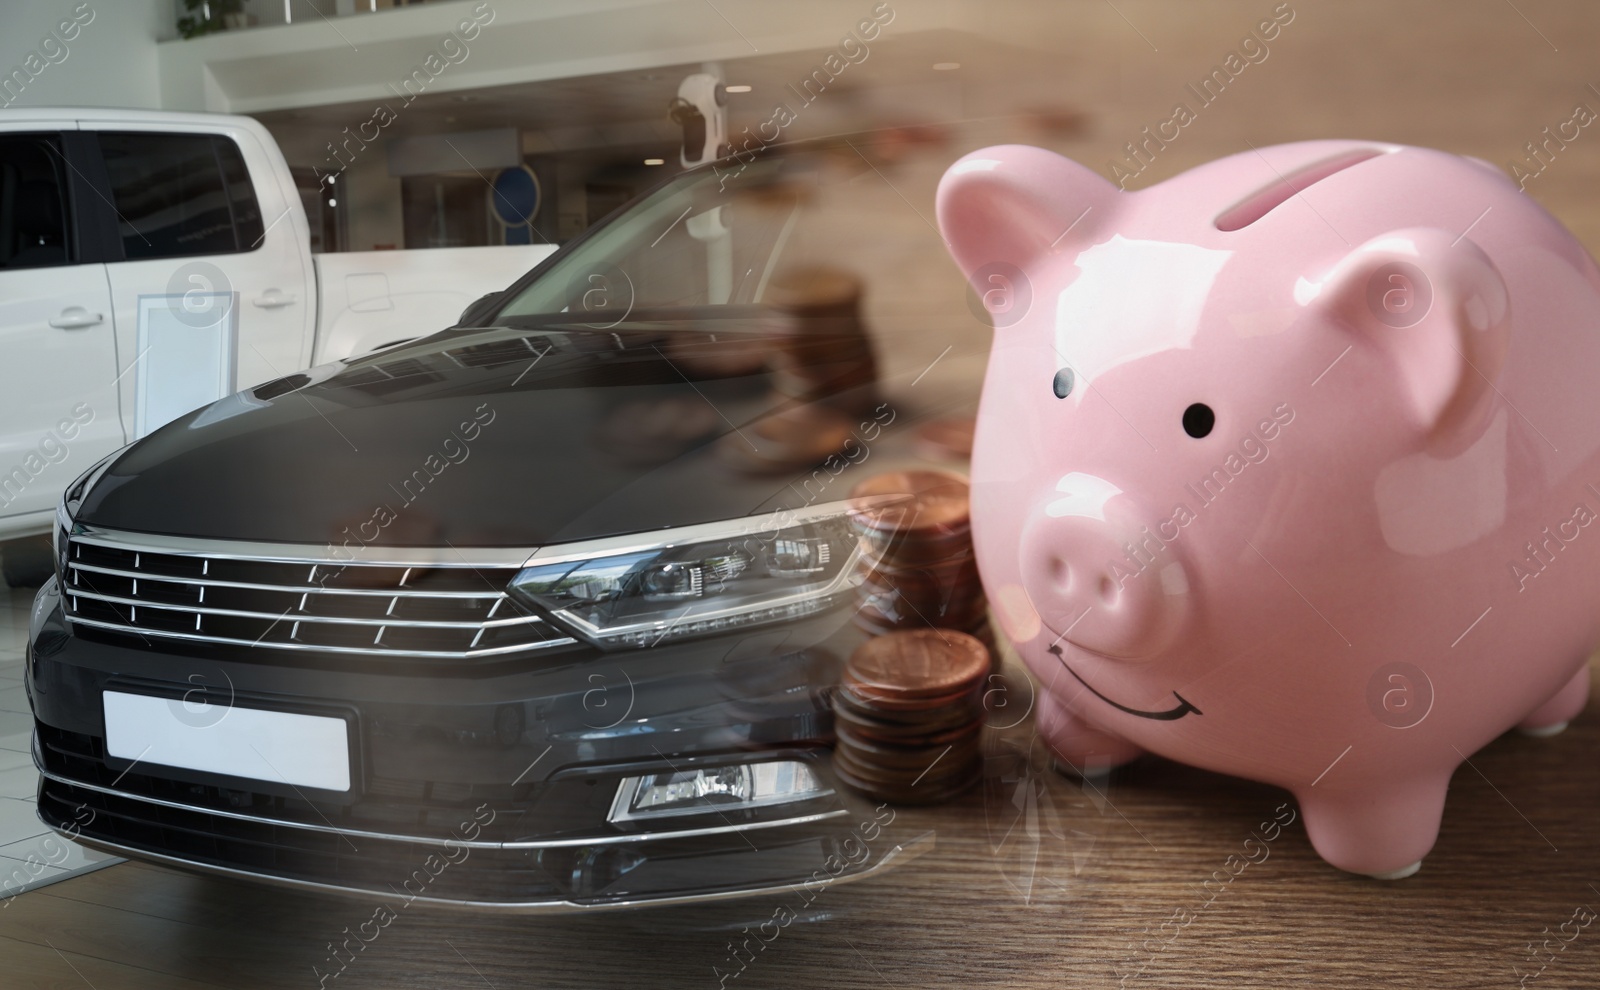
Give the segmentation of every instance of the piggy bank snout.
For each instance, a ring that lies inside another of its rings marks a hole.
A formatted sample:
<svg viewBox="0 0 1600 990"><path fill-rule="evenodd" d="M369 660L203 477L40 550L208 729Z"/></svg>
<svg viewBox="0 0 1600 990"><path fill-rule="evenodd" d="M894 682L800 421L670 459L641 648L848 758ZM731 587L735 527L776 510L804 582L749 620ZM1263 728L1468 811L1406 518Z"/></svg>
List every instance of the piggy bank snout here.
<svg viewBox="0 0 1600 990"><path fill-rule="evenodd" d="M1035 512L1024 526L1020 564L1025 587L1052 640L1059 637L1083 649L1117 659L1150 658L1172 642L1181 631L1189 611L1189 576L1176 545L1162 541L1126 498L1106 500L1088 512L1055 498Z"/></svg>

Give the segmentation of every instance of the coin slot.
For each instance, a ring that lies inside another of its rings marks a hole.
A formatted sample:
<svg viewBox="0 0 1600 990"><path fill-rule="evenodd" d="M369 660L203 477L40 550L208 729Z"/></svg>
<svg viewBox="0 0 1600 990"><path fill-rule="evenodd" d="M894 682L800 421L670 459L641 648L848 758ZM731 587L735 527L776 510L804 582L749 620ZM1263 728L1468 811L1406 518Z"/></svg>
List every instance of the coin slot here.
<svg viewBox="0 0 1600 990"><path fill-rule="evenodd" d="M1386 153L1379 149L1366 148L1341 154L1310 165L1285 175L1279 175L1270 183L1224 211L1215 218L1214 225L1218 230L1228 232L1245 228L1263 217L1277 207L1316 183L1353 166Z"/></svg>

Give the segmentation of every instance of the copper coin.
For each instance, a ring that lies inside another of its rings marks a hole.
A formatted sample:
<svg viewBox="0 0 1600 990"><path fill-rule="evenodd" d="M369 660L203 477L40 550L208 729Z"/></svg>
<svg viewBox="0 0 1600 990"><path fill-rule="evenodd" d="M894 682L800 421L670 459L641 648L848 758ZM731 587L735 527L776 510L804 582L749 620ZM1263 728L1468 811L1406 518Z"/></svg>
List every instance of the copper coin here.
<svg viewBox="0 0 1600 990"><path fill-rule="evenodd" d="M778 369L771 377L772 388L778 395L795 400L809 400L822 397L823 392L814 381L793 374L784 369Z"/></svg>
<svg viewBox="0 0 1600 990"><path fill-rule="evenodd" d="M818 310L772 324L772 331L766 338L781 364L808 374L818 364L847 364L873 354L872 342L856 310L852 306L829 310Z"/></svg>
<svg viewBox="0 0 1600 990"><path fill-rule="evenodd" d="M836 693L870 714L879 710L908 713L921 711L930 712L974 702L982 686L981 678L973 681L957 690L944 695L911 697L893 692L884 692L869 684L862 683L847 670L842 673L842 683L836 688Z"/></svg>
<svg viewBox="0 0 1600 990"><path fill-rule="evenodd" d="M864 338L853 338L831 335L806 340L803 347L790 345L774 356L775 376L781 375L795 382L825 387L830 391L873 382L877 377L875 358Z"/></svg>
<svg viewBox="0 0 1600 990"><path fill-rule="evenodd" d="M918 605L897 595L877 595L861 599L857 617L876 626L887 626L899 629L916 629L926 626L959 630L965 630L987 614L987 602L982 596L962 602L954 602L947 605L928 604Z"/></svg>
<svg viewBox="0 0 1600 990"><path fill-rule="evenodd" d="M923 805L943 803L961 795L981 779L982 762L980 758L971 765L968 776L957 777L942 785L915 784L903 787L884 785L875 785L851 774L847 768L834 767L834 776L843 784L853 790L888 803L907 805Z"/></svg>
<svg viewBox="0 0 1600 990"><path fill-rule="evenodd" d="M969 538L961 540L949 539L937 541L903 541L921 552L943 542L951 552L935 560L916 562L906 562L872 553L872 540L861 541L868 544L864 549L865 562L870 568L871 578L898 586L909 584L931 585L947 588L966 583L977 583L980 579L977 563Z"/></svg>
<svg viewBox="0 0 1600 990"><path fill-rule="evenodd" d="M879 402L876 385L877 377L875 369L869 364L846 373L821 375L808 379L791 374L773 375L772 382L773 391L780 397L803 402L822 402L855 416L863 416Z"/></svg>
<svg viewBox="0 0 1600 990"><path fill-rule="evenodd" d="M869 415L871 409L880 403L874 381L870 380L866 384L835 387L827 384L799 387L792 384L774 384L774 392L781 401L820 404L855 418Z"/></svg>
<svg viewBox="0 0 1600 990"><path fill-rule="evenodd" d="M937 420L925 424L917 430L915 447L919 454L930 459L969 460L972 454L976 422L972 416Z"/></svg>
<svg viewBox="0 0 1600 990"><path fill-rule="evenodd" d="M991 670L996 666L997 643L987 614L974 624L961 630L983 644L991 659Z"/></svg>
<svg viewBox="0 0 1600 990"><path fill-rule="evenodd" d="M867 567L874 571L894 571L936 566L958 567L972 560L974 555L970 530L964 529L940 535L935 535L867 529L857 525L852 517L852 525L859 538ZM873 506L870 511L880 516L909 515L908 507L889 504Z"/></svg>
<svg viewBox="0 0 1600 990"><path fill-rule="evenodd" d="M785 360L777 363L771 378L774 388L786 394L799 394L831 385L852 387L872 382L876 379L875 362L869 350L844 356L830 355L831 360L803 365Z"/></svg>
<svg viewBox="0 0 1600 990"><path fill-rule="evenodd" d="M934 521L934 516L925 510L925 499L910 494L897 503L875 505L850 512L852 527L862 537L864 550L875 558L875 563L906 566L955 558L972 553L970 520L964 516L944 524Z"/></svg>
<svg viewBox="0 0 1600 990"><path fill-rule="evenodd" d="M722 455L744 470L755 472L779 472L812 466L839 452L851 437L852 418L837 410L818 405L805 405L771 414L735 433L725 436L720 443Z"/></svg>
<svg viewBox="0 0 1600 990"><path fill-rule="evenodd" d="M820 308L834 308L854 305L862 295L862 279L847 270L825 264L793 268L780 272L770 281L765 294L768 303L783 310L802 311Z"/></svg>
<svg viewBox="0 0 1600 990"><path fill-rule="evenodd" d="M878 638L906 631L927 630L931 628L924 623L899 625L888 625L873 621L858 611L852 618L852 624L870 637ZM991 659L991 667L997 644L988 615L984 613L970 626L952 627L947 631L963 633L972 637L982 645ZM943 631L942 627L931 627Z"/></svg>
<svg viewBox="0 0 1600 990"><path fill-rule="evenodd" d="M960 692L938 698L914 699L881 696L862 690L847 678L831 695L836 706L843 705L866 719L884 719L889 721L922 724L948 713L966 712L969 718L977 718L983 682L979 681Z"/></svg>
<svg viewBox="0 0 1600 990"><path fill-rule="evenodd" d="M895 624L885 623L858 610L850 620L856 628L873 638L878 638L907 631L938 631L960 632L971 636L987 647L991 647L993 638L985 623L987 616L982 615L970 625L952 624L948 626L930 624L919 618Z"/></svg>
<svg viewBox="0 0 1600 990"><path fill-rule="evenodd" d="M871 687L878 694L911 697L934 697L954 693L986 673L989 660L983 644L962 632L938 630L905 630L869 640L856 649L847 662L847 669L858 684Z"/></svg>
<svg viewBox="0 0 1600 990"><path fill-rule="evenodd" d="M713 431L722 424L714 409L697 397L674 396L659 400L630 402L614 408L595 431L594 438L597 446L627 463L634 464L659 463L677 456L699 439Z"/></svg>
<svg viewBox="0 0 1600 990"><path fill-rule="evenodd" d="M614 436L621 427L635 436L647 439L680 440L688 441L699 438L720 425L720 418L709 404L697 396L674 396L655 401L632 402L618 408L608 420Z"/></svg>
<svg viewBox="0 0 1600 990"><path fill-rule="evenodd" d="M936 768L948 769L950 764L962 762L980 750L980 735L974 731L935 745L902 746L897 744L883 744L876 740L865 739L849 732L835 740L835 751L845 754L860 767L871 768L881 775L888 776L909 770L913 776Z"/></svg>
<svg viewBox="0 0 1600 990"><path fill-rule="evenodd" d="M954 533L932 539L916 539L901 533L865 533L853 525L856 540L861 546L861 565L870 573L889 577L930 568L937 574L952 570L956 575L973 566L973 533ZM887 510L889 505L881 505L880 510Z"/></svg>
<svg viewBox="0 0 1600 990"><path fill-rule="evenodd" d="M883 611L863 607L855 618L856 627L874 636L881 636L896 632L911 631L926 629L946 629L965 632L970 621L958 616L952 616L947 619L907 610L902 613L893 610Z"/></svg>
<svg viewBox="0 0 1600 990"><path fill-rule="evenodd" d="M808 361L802 362L795 360L792 350L787 354L788 360L781 362L780 367L791 373L813 381L834 380L875 370L875 357L870 341L865 335L840 334L814 335L805 340Z"/></svg>
<svg viewBox="0 0 1600 990"><path fill-rule="evenodd" d="M851 434L851 423L848 417L832 409L810 405L799 405L770 413L745 428L756 440L764 440L787 447L799 447L816 452L819 457L837 450Z"/></svg>
<svg viewBox="0 0 1600 990"><path fill-rule="evenodd" d="M947 746L976 746L982 722L975 720L954 729L913 737L873 735L878 729L857 728L854 723L842 721L835 724L836 745L852 746L869 757L873 762L886 765L915 763L922 755L930 759Z"/></svg>
<svg viewBox="0 0 1600 990"><path fill-rule="evenodd" d="M978 570L970 530L961 530L939 535L912 532L889 534L878 532L863 533L857 529L858 536L874 570L894 575L924 574L930 578L944 580L974 576ZM878 508L886 510L895 507L895 503L886 499Z"/></svg>
<svg viewBox="0 0 1600 990"><path fill-rule="evenodd" d="M959 591L967 591L982 594L982 586L975 558L968 556L947 561L911 566L890 566L863 554L860 567L865 571L864 580L875 590L896 590L909 597L924 599L933 594L953 595Z"/></svg>
<svg viewBox="0 0 1600 990"><path fill-rule="evenodd" d="M967 707L947 709L940 712L917 713L926 719L918 722L892 720L881 714L863 714L854 706L836 699L833 708L835 737L840 727L845 727L847 735L890 745L921 745L922 740L939 737L965 728L974 720L973 712Z"/></svg>
<svg viewBox="0 0 1600 990"><path fill-rule="evenodd" d="M939 785L968 774L974 757L979 753L976 749L959 753L947 750L938 752L928 761L920 765L888 768L865 761L856 753L842 747L835 750L833 760L835 769L843 769L854 777L874 785L907 788Z"/></svg>
<svg viewBox="0 0 1600 990"><path fill-rule="evenodd" d="M847 733L878 742L915 744L922 739L936 737L963 728L975 720L975 706L969 703L924 712L870 711L836 696L833 701L834 733L842 725L846 727Z"/></svg>
<svg viewBox="0 0 1600 990"><path fill-rule="evenodd" d="M957 752L947 747L942 748L922 757L916 763L898 766L886 766L880 765L845 747L836 748L833 755L834 769L843 769L856 778L878 786L894 786L908 788L914 786L935 786L952 778L966 776L975 759L981 760L981 751L975 746Z"/></svg>
<svg viewBox="0 0 1600 990"><path fill-rule="evenodd" d="M934 709L891 709L869 697L863 697L847 689L840 689L831 697L835 716L849 722L851 727L881 736L950 733L982 714L982 694L974 689Z"/></svg>
<svg viewBox="0 0 1600 990"><path fill-rule="evenodd" d="M947 773L950 765L963 763L981 750L979 733L974 732L930 746L912 746L882 745L872 740L863 740L850 733L836 740L835 753L843 753L859 767L871 768L879 775L885 777L908 771L914 776L940 767Z"/></svg>
<svg viewBox="0 0 1600 990"><path fill-rule="evenodd" d="M863 370L875 373L875 359L869 343L858 325L818 326L815 320L802 321L801 334L774 341L773 364L775 371L792 375L799 379L812 382L826 381Z"/></svg>
<svg viewBox="0 0 1600 990"><path fill-rule="evenodd" d="M914 621L940 628L953 628L965 631L968 627L977 623L987 612L987 601L981 593L964 593L947 601L916 601L902 594L890 592L861 595L857 599L863 612L873 622L887 622Z"/></svg>
<svg viewBox="0 0 1600 990"><path fill-rule="evenodd" d="M943 533L910 530L874 529L860 525L858 519L869 512L880 519L911 518L916 510L911 498L904 496L900 502L886 501L852 514L852 527L858 535L867 564L872 570L894 571L936 566L956 568L970 561L974 555L970 527L965 526Z"/></svg>
<svg viewBox="0 0 1600 990"><path fill-rule="evenodd" d="M909 503L863 509L851 513L852 520L860 529L877 533L890 532L936 536L969 531L969 483L960 476L943 471L909 470L887 472L865 479L851 491L853 497L896 495L911 495Z"/></svg>
<svg viewBox="0 0 1600 990"><path fill-rule="evenodd" d="M920 723L890 721L880 717L860 715L853 707L835 701L831 731L836 742L838 729L843 725L847 736L890 745L920 746L923 739L939 737L966 727L973 719L971 708L948 709L942 713L918 713L936 716L936 720Z"/></svg>
<svg viewBox="0 0 1600 990"><path fill-rule="evenodd" d="M767 368L771 350L770 343L760 335L753 335L747 339L724 337L720 341L698 334L673 334L667 345L666 352L674 364L687 372L693 372L700 376L721 378L759 374Z"/></svg>
<svg viewBox="0 0 1600 990"><path fill-rule="evenodd" d="M907 617L923 620L934 626L964 629L982 617L987 607L987 601L980 591L964 590L943 600L941 596L931 595L919 598L892 589L884 590L864 587L858 590L857 600L863 611L875 613L869 617L876 621L892 617Z"/></svg>
<svg viewBox="0 0 1600 990"><path fill-rule="evenodd" d="M853 714L847 707L843 718L835 711L835 739L840 744L853 744L862 750L876 753L880 760L887 760L896 754L941 748L948 745L975 745L982 722L969 712L966 720L948 728L936 725L925 727L867 719Z"/></svg>
<svg viewBox="0 0 1600 990"><path fill-rule="evenodd" d="M855 589L856 601L884 610L893 608L903 612L920 613L931 620L934 614L967 614L987 601L981 582L969 579L958 582L933 583L920 580L904 581L892 574L870 571L862 575L858 569L856 576L859 582ZM948 622L937 622L933 624L944 626L953 624Z"/></svg>

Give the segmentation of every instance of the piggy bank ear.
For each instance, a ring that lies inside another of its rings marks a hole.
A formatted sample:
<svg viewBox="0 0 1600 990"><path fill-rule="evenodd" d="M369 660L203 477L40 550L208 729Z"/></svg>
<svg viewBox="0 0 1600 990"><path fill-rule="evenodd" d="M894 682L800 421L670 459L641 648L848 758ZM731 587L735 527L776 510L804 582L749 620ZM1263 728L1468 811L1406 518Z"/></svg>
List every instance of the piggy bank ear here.
<svg viewBox="0 0 1600 990"><path fill-rule="evenodd" d="M1509 297L1503 278L1487 255L1469 239L1433 227L1392 231L1362 245L1343 258L1318 294L1319 302L1358 337L1355 345L1375 347L1386 353L1398 368L1419 423L1428 434L1437 434L1464 423L1482 407L1500 373L1509 340Z"/></svg>
<svg viewBox="0 0 1600 990"><path fill-rule="evenodd" d="M1108 222L1120 190L1102 177L1074 161L1042 149L1018 144L986 148L963 157L944 174L937 191L936 207L940 231L956 263L969 278L986 266L1001 264L1027 271L1031 263L1048 251L1084 242L1094 230Z"/></svg>

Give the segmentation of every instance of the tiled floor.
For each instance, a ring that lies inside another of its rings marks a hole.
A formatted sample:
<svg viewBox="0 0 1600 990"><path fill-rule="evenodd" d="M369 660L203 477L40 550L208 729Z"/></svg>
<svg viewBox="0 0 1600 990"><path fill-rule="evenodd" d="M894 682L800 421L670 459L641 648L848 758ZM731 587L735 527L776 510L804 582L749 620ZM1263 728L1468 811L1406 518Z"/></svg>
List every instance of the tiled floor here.
<svg viewBox="0 0 1600 990"><path fill-rule="evenodd" d="M0 584L0 901L50 883L121 862L116 858L83 848L50 831L39 820L34 810L38 779L30 754L32 719L23 682L29 612L34 594L34 589L12 589Z"/></svg>

